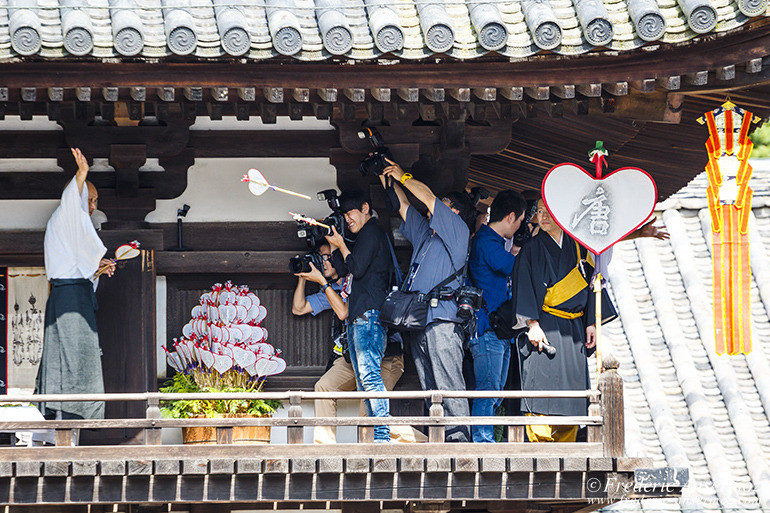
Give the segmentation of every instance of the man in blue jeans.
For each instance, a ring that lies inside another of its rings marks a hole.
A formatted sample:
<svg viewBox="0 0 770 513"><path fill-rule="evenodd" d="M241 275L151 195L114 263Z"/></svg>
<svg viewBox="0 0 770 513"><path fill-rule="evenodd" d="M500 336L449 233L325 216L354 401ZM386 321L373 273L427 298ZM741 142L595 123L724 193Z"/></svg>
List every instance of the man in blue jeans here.
<svg viewBox="0 0 770 513"><path fill-rule="evenodd" d="M344 239L335 229L327 239L331 246L340 250L349 272L353 276L352 287L348 304L348 332L350 357L359 391L386 391L380 368L387 342L386 329L379 323L379 312L387 293L392 262L387 234L372 215L370 202L362 190L346 190L339 196L340 206L350 231L358 236L351 252ZM389 417L389 402L386 398L365 400L369 416ZM374 442L390 442L389 426L375 426Z"/></svg>
<svg viewBox="0 0 770 513"><path fill-rule="evenodd" d="M489 315L511 297L511 279L515 258L513 254L505 250L505 240L513 237L523 220L526 207L526 202L520 193L510 190L506 190L498 193L491 205L489 223L481 226L472 239L469 263L469 283L483 290L484 306L478 311L477 333L470 341L470 349L473 357L476 390L502 390L507 379L511 350L511 341L499 339L490 325ZM493 416L501 400L495 398L473 399L472 416ZM472 426L471 433L473 442L495 442L493 425Z"/></svg>
<svg viewBox="0 0 770 513"><path fill-rule="evenodd" d="M466 263L470 232L469 227L475 220L475 210L469 195L463 191L454 191L441 198L436 197L428 186L414 178L393 161L388 160L390 165L384 169L381 180L385 187L387 177L393 180L394 205L398 206L403 221L399 230L414 247L407 277L403 286L405 290L428 294L443 281L449 279L444 285L453 291L461 286L462 271ZM427 316L427 325L424 331L404 332L405 340L411 351L422 390L464 391L466 387L462 371L464 335L457 312L458 308L455 299L438 299L430 304ZM469 416L469 406L466 398L444 398L443 405L446 416ZM444 439L448 442L467 442L469 438L468 428L465 424L446 427ZM428 217L423 216L409 202L405 190L409 192L428 209Z"/></svg>

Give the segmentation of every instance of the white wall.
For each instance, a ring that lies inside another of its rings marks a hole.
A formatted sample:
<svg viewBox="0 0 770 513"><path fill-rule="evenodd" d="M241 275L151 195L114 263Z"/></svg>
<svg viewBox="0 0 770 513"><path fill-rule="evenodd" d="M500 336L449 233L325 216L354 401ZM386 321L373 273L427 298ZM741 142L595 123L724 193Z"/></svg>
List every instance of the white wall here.
<svg viewBox="0 0 770 513"><path fill-rule="evenodd" d="M330 212L325 202L316 201L316 191L336 187L336 171L327 158L259 158L217 159L198 159L188 171L188 187L180 197L172 200L159 200L155 211L150 213L145 220L151 223L176 222L177 209L188 203L192 207L183 222L250 221L290 221L289 211L322 217ZM239 180L251 168L259 169L271 184L311 196L311 201L270 190L257 197L250 193L247 185Z"/></svg>

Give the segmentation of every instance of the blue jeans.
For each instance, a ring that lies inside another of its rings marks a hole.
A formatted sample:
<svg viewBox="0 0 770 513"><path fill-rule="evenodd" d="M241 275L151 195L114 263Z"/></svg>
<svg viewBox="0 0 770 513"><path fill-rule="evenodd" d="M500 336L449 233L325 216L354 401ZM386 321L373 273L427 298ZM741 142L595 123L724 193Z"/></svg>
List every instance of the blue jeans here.
<svg viewBox="0 0 770 513"><path fill-rule="evenodd" d="M499 340L494 332L490 330L483 335L470 340L470 348L474 362L474 369L476 384L476 390L503 390L507 377L510 358L511 346L510 340ZM472 410L472 416L494 416L496 407L501 403L501 399L491 398L473 399ZM494 442L494 427L486 426L472 426L471 431L473 442Z"/></svg>
<svg viewBox="0 0 770 513"><path fill-rule="evenodd" d="M348 330L349 340L349 350L358 390L369 391L387 391L381 376L381 364L387 342L386 330L379 322L379 310L369 310L352 321ZM389 399L370 399L364 401L369 416L378 417L389 417ZM390 431L389 426L374 426L374 442L390 442Z"/></svg>

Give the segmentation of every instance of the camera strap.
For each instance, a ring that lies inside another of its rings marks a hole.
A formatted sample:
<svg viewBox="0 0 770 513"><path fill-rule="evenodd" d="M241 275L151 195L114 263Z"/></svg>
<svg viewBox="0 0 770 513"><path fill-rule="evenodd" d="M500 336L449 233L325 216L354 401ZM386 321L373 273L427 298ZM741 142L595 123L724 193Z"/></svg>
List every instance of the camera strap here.
<svg viewBox="0 0 770 513"><path fill-rule="evenodd" d="M394 249L389 237L387 237L388 245L392 259L394 270L395 279L395 283L399 284L399 288L401 286L404 279L403 273L400 268L395 254Z"/></svg>

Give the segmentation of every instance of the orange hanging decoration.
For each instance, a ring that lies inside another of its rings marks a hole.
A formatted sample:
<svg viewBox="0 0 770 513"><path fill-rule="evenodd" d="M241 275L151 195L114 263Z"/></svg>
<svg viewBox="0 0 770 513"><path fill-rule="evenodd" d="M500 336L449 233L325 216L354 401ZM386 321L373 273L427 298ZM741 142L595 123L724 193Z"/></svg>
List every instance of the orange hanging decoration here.
<svg viewBox="0 0 770 513"><path fill-rule="evenodd" d="M728 100L721 107L705 113L697 122L708 126L709 136L706 147L709 159L706 169L709 183L707 196L712 226L713 295L716 354L746 354L751 352L750 305L751 272L749 254L748 224L753 192L749 185L752 169L748 162L753 146L748 137L750 125L759 121L753 114L738 107Z"/></svg>

